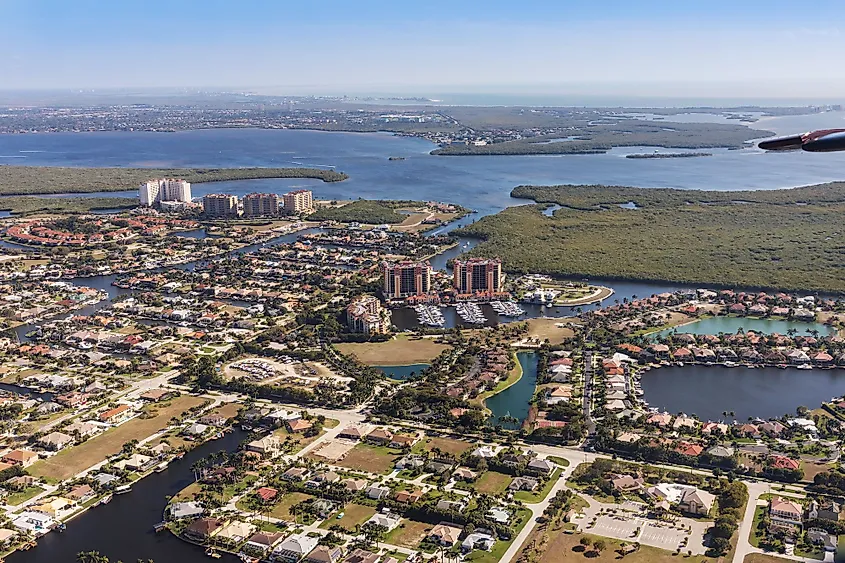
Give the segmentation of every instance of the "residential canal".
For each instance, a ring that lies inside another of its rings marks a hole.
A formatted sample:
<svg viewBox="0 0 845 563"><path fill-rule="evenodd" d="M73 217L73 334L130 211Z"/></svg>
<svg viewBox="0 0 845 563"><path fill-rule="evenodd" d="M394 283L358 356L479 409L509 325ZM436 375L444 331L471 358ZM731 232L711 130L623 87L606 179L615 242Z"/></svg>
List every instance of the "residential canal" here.
<svg viewBox="0 0 845 563"><path fill-rule="evenodd" d="M538 358L536 352L517 352L517 358L522 368L522 377L515 383L501 392L486 399L485 405L492 413L491 424L499 424L499 417L508 416L516 418L519 422L515 424L511 423L503 424L503 428L518 429L528 416L530 402L533 397L537 382Z"/></svg>
<svg viewBox="0 0 845 563"><path fill-rule="evenodd" d="M836 329L820 323L814 323L786 320L739 317L711 317L685 325L661 331L657 335L668 335L674 331L679 334L686 333L698 335L712 334L717 335L721 333L730 334L735 334L740 328L747 332L752 331L764 334L778 333L784 335L790 330L796 330L798 335L808 335L810 331L817 330L820 336L836 335Z"/></svg>
<svg viewBox="0 0 845 563"><path fill-rule="evenodd" d="M805 406L811 409L818 408L820 403L842 394L845 389L845 370L836 369L828 370L817 369L799 370L794 368L780 369L772 367L752 369L742 367L728 368L721 366L708 366L692 365L681 367L666 367L649 371L643 374L641 383L645 400L653 407L673 413L683 412L688 415L696 414L703 420L719 420L725 418L721 413L733 411L737 420L744 421L749 417L770 418L795 413L797 407Z"/></svg>
<svg viewBox="0 0 845 563"><path fill-rule="evenodd" d="M431 364L420 363L416 364L393 366L373 366L384 373L388 378L396 380L404 380L419 374Z"/></svg>
<svg viewBox="0 0 845 563"><path fill-rule="evenodd" d="M153 526L162 520L167 497L174 495L193 481L191 465L200 459L220 450L234 451L247 436L244 431L236 430L221 439L204 444L172 463L166 471L152 474L133 485L133 491L124 495L116 495L109 504L93 508L68 523L66 533L52 532L38 540L38 546L28 551L15 553L7 558L8 563L73 563L78 552L95 550L115 561L153 560L157 563L203 563L209 560L202 548L182 541L168 532L154 533ZM237 558L225 555L220 561L236 562Z"/></svg>

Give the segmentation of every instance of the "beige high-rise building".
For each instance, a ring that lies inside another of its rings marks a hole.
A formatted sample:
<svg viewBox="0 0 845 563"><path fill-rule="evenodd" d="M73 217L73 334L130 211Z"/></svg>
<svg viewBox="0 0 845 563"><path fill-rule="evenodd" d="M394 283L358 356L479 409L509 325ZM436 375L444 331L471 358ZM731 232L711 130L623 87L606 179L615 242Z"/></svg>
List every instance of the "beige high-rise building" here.
<svg viewBox="0 0 845 563"><path fill-rule="evenodd" d="M404 261L397 263L386 262L382 263L383 288L386 298L393 299L427 294L431 288L431 265L427 262L418 262Z"/></svg>
<svg viewBox="0 0 845 563"><path fill-rule="evenodd" d="M313 193L309 190L297 190L284 194L283 199L285 212L292 214L310 211L313 207Z"/></svg>
<svg viewBox="0 0 845 563"><path fill-rule="evenodd" d="M238 200L237 196L228 194L209 194L203 197L203 210L205 215L211 217L236 217L238 214Z"/></svg>
<svg viewBox="0 0 845 563"><path fill-rule="evenodd" d="M277 194L263 193L252 193L243 197L243 217L275 216L279 214L280 206L280 199Z"/></svg>
<svg viewBox="0 0 845 563"><path fill-rule="evenodd" d="M188 203L192 201L191 186L190 182L180 179L165 178L147 181L139 186L139 197L141 205L153 207L158 205L162 201L176 201Z"/></svg>
<svg viewBox="0 0 845 563"><path fill-rule="evenodd" d="M479 292L490 293L496 293L502 291L503 277L501 269L502 263L501 259L486 259L475 258L466 260L455 260L453 268L453 280L455 289L461 294L471 294Z"/></svg>

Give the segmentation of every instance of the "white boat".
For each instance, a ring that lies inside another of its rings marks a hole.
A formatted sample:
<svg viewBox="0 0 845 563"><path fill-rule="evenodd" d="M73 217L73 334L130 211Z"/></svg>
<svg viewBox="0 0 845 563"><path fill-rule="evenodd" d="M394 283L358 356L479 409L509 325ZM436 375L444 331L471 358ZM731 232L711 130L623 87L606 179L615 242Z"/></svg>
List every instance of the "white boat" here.
<svg viewBox="0 0 845 563"><path fill-rule="evenodd" d="M796 365L797 369L806 370L810 370L814 368L809 364Z"/></svg>
<svg viewBox="0 0 845 563"><path fill-rule="evenodd" d="M127 493L131 491L131 485L123 485L115 488L115 494L123 494Z"/></svg>
<svg viewBox="0 0 845 563"><path fill-rule="evenodd" d="M168 466L168 462L164 461L157 465L155 469L155 472L162 472L166 470Z"/></svg>

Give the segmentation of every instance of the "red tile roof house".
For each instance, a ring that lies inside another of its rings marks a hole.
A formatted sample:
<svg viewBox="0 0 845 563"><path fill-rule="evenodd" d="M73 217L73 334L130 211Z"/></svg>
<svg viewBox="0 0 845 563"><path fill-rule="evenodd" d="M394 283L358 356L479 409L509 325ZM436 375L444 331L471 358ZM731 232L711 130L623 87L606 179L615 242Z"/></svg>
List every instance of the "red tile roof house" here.
<svg viewBox="0 0 845 563"><path fill-rule="evenodd" d="M267 502L271 501L278 495L278 491L271 487L261 487L256 490L256 494L262 501Z"/></svg>
<svg viewBox="0 0 845 563"><path fill-rule="evenodd" d="M16 449L6 453L0 459L2 462L23 467L28 467L37 461L39 457L37 453L27 450Z"/></svg>
<svg viewBox="0 0 845 563"><path fill-rule="evenodd" d="M681 442L674 450L684 455L692 457L696 457L700 455L703 451L703 447L699 445L685 442Z"/></svg>
<svg viewBox="0 0 845 563"><path fill-rule="evenodd" d="M303 419L298 419L294 420L289 420L285 423L289 432L294 433L304 432L312 427L313 425L310 421Z"/></svg>
<svg viewBox="0 0 845 563"><path fill-rule="evenodd" d="M800 466L799 462L785 456L775 455L770 458L772 467L779 469L798 470Z"/></svg>
<svg viewBox="0 0 845 563"><path fill-rule="evenodd" d="M132 416L132 412L130 406L124 404L108 410L100 414L98 418L102 422L113 424L116 424L126 420Z"/></svg>
<svg viewBox="0 0 845 563"><path fill-rule="evenodd" d="M731 305L729 309L729 312L733 314L744 315L746 312L746 306L740 303L736 303L736 304Z"/></svg>
<svg viewBox="0 0 845 563"><path fill-rule="evenodd" d="M391 442L393 438L393 434L389 430L383 429L376 429L371 432L366 436L366 440L372 442L383 445L387 445Z"/></svg>

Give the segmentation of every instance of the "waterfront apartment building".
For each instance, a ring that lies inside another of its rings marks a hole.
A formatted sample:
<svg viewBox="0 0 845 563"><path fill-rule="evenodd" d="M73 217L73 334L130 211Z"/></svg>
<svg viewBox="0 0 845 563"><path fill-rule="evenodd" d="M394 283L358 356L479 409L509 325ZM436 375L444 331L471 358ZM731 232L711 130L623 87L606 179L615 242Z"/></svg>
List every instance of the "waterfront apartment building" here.
<svg viewBox="0 0 845 563"><path fill-rule="evenodd" d="M347 324L350 332L368 334L380 334L388 332L390 323L387 311L383 308L379 299L373 296L360 296L353 300L347 307Z"/></svg>
<svg viewBox="0 0 845 563"><path fill-rule="evenodd" d="M250 217L274 216L279 214L280 200L278 194L264 193L251 193L243 197L243 217Z"/></svg>
<svg viewBox="0 0 845 563"><path fill-rule="evenodd" d="M427 294L431 288L431 265L427 262L418 262L405 261L396 263L384 262L382 266L383 288L385 296L389 299L394 299Z"/></svg>
<svg viewBox="0 0 845 563"><path fill-rule="evenodd" d="M209 194L203 197L203 210L205 215L211 217L236 217L238 214L238 200L237 196L228 194Z"/></svg>
<svg viewBox="0 0 845 563"><path fill-rule="evenodd" d="M309 190L297 190L284 194L283 199L285 212L289 214L295 214L310 211L313 207L313 193Z"/></svg>
<svg viewBox="0 0 845 563"><path fill-rule="evenodd" d="M191 184L183 179L162 178L148 181L142 184L139 188L139 196L141 205L152 207L156 207L163 201L172 201L190 203L192 199L191 188Z"/></svg>
<svg viewBox="0 0 845 563"><path fill-rule="evenodd" d="M490 293L497 293L502 291L503 277L501 268L502 264L501 258L489 259L472 258L465 260L455 260L453 270L453 281L455 289L461 294Z"/></svg>

